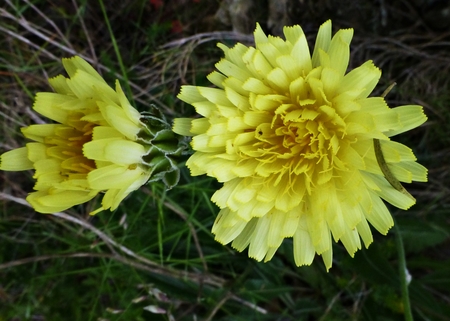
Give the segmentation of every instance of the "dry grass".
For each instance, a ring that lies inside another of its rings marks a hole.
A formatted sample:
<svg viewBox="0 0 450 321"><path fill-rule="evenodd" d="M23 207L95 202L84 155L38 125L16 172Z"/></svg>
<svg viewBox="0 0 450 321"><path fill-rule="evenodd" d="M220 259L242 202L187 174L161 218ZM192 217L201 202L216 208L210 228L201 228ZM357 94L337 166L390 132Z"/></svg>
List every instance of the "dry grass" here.
<svg viewBox="0 0 450 321"><path fill-rule="evenodd" d="M396 258L392 238L381 238L367 251L362 251L352 259L337 245L335 267L327 275L318 261L311 267L296 268L289 254L291 244L285 242L278 256L269 264L257 264L246 256L214 242L209 230L218 210L208 200L218 184L207 178L192 179L184 170L181 185L167 193L157 184L134 194L115 214L103 213L94 218L88 216L90 204L50 216L35 214L24 200L33 185L30 173L0 173L1 204L0 221L0 320L373 320L378 320L377 315L388 320L402 320L395 270ZM111 83L116 77L128 85L137 109L146 110L151 103L158 106L169 116L193 116L193 110L175 99L181 84L207 85L205 78L222 54L214 45L220 40L230 46L237 41L251 43L253 37L229 31L234 26L224 26L214 18L220 2L178 0L162 5L148 0L105 1L105 12L97 2L79 0L63 1L5 0L0 8L0 75L2 82L0 89L0 153L25 144L19 129L30 124L47 122L31 109L34 93L50 90L46 79L62 72L61 57L79 55L91 63ZM410 271L414 278L411 284L411 296L416 317L429 320L450 320L448 306L450 300L448 268L450 167L446 160L449 156L450 86L448 78L450 33L430 22L428 15L441 9L431 6L415 7L405 0L391 4L385 1L300 1L287 1L286 14L281 21L300 22L311 41L320 23L332 17L335 28L355 27L355 37L352 43L352 68L371 58L383 71L380 92L393 81L399 83L388 98L392 106L411 103L424 105L430 121L405 139L429 170L429 184L412 185L411 189L419 204L407 213L395 212L402 227ZM247 21L261 17L261 25L279 29L264 7ZM120 48L120 57L114 49L112 35ZM108 32L104 13L111 23L112 33ZM161 314L154 314L151 307L161 308Z"/></svg>

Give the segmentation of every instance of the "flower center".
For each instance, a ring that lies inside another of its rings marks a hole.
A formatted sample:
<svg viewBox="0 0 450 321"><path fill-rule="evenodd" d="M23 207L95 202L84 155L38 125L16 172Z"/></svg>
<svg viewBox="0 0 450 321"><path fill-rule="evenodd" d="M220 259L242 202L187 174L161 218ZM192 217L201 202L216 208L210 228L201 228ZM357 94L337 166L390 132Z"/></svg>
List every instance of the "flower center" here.
<svg viewBox="0 0 450 321"><path fill-rule="evenodd" d="M321 89L312 90L307 82L303 82L303 89L296 91L302 93L286 95L280 102L280 96L275 97L279 100L279 106L274 109L271 123L263 123L256 128L255 135L258 141L256 145L261 153L260 161L264 164L271 164L271 171L279 175L286 173L298 175L304 173L314 182L321 184L331 179L336 164L341 141L345 135L345 122L337 113Z"/></svg>
<svg viewBox="0 0 450 321"><path fill-rule="evenodd" d="M53 134L45 138L45 142L48 146L47 151L48 156L55 158L61 161L60 175L68 179L84 178L86 174L97 168L94 161L86 158L83 154L83 145L92 140L92 131L96 124L80 120L81 116L75 114L68 117L68 125L58 125L55 129Z"/></svg>

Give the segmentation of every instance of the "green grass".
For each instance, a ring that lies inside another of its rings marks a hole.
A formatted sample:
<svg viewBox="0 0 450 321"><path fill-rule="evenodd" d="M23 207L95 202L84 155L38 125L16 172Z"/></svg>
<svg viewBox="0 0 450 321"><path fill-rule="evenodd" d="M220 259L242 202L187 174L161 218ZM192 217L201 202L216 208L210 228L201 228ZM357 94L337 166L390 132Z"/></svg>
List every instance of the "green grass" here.
<svg viewBox="0 0 450 321"><path fill-rule="evenodd" d="M292 241L287 238L271 262L259 263L215 241L210 229L219 210L209 199L221 185L209 177L191 177L187 169L182 167L180 185L167 192L162 184L155 183L141 189L126 199L114 213L106 211L92 217L87 214L100 203L98 198L57 216L37 214L22 201L33 188L32 172L0 173L0 321L46 320L221 320L225 321L270 320L370 320L404 320L394 230L385 236L374 233L374 243L351 258L341 244L335 244L333 268L327 273L319 256L310 267L296 267L292 256ZM198 36L199 32L215 32L227 28L211 20L220 5L218 1L183 2L174 1L157 8L146 0L107 1L101 2L81 0L63 2L38 0L30 1L8 0L0 9L0 153L25 144L19 128L43 120L31 111L34 94L40 91L51 91L46 79L62 72L60 58L79 54L90 60L111 85L117 77L125 87L127 83L137 108L143 112L153 103L170 117L194 115L194 109L175 98L181 84L207 85L206 77L222 54L214 45L219 40L231 45L236 39L218 39L222 35ZM450 281L449 166L446 160L449 156L450 88L445 71L448 48L444 31L405 28L409 23L407 16L392 23L392 29L368 26L368 21L376 20L377 12L358 2L338 14L327 3L317 15L308 15L314 3L309 1L298 18L308 34L313 35L319 25L333 14L335 28L355 26L353 67L370 58L382 65L384 73L378 92L395 80L399 84L388 96L391 105L415 103L424 105L430 122L398 139L413 148L420 162L429 168L429 183L411 185L408 190L417 197L417 204L407 212L391 208L401 231L408 269L412 279L408 289L415 320L450 320ZM349 24L344 15L361 7L374 16ZM177 19L184 28L182 33L172 32L172 23ZM401 5L384 8L392 15L401 9ZM163 313L153 314L150 307L159 307ZM430 44L434 38L440 40L434 48ZM108 30L105 16L111 24Z"/></svg>

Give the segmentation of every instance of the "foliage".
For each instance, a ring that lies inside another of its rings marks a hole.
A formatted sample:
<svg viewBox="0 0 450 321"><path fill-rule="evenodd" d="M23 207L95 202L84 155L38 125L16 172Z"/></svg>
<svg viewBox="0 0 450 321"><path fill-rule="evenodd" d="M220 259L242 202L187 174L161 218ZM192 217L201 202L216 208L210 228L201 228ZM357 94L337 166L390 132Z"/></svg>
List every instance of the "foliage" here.
<svg viewBox="0 0 450 321"><path fill-rule="evenodd" d="M183 167L179 185L166 193L164 186L154 183L134 193L113 213L105 211L91 218L87 213L98 207L99 199L57 215L36 214L22 201L32 189L31 173L0 173L0 320L283 320L403 320L403 309L399 287L397 251L392 230L387 236L375 235L376 240L369 249L360 251L351 259L341 244L334 245L334 266L327 274L319 257L310 267L296 267L292 255L292 240L286 240L271 262L259 263L215 241L209 231L219 210L208 200L220 184L207 177L191 177ZM145 112L154 104L169 117L194 115L192 108L175 99L181 84L207 85L205 78L222 55L214 44L219 41L232 45L236 40L249 43L249 36L220 31L224 26L212 21L219 6L218 1L150 1L144 0L104 1L105 7L94 1L5 0L0 9L0 70L2 85L0 89L0 153L25 144L18 128L31 124L45 122L30 110L35 92L49 91L46 78L62 73L60 58L80 54L93 64L111 85L116 77L123 83L125 70L136 107ZM401 1L391 7L362 1L350 2L337 13L326 6L308 18L306 14L316 1L302 1L305 15L302 25L313 30L330 17L335 28L354 27L356 36L352 43L353 66L372 58L384 71L379 93L395 79L398 84L387 98L393 106L410 103L423 105L430 120L426 125L405 136L421 163L429 167L429 184L415 184L408 188L417 199L417 204L407 212L392 210L403 236L409 273L412 278L409 288L414 317L425 320L450 320L449 192L448 137L450 91L446 69L448 65L448 34L422 21L412 27L408 17L394 18L405 3ZM386 26L374 23L379 12L387 13ZM118 44L121 61L112 45L112 36ZM349 22L346 13L361 12L359 20L353 13ZM111 23L111 33L106 26L104 15ZM438 9L429 6L424 16Z"/></svg>

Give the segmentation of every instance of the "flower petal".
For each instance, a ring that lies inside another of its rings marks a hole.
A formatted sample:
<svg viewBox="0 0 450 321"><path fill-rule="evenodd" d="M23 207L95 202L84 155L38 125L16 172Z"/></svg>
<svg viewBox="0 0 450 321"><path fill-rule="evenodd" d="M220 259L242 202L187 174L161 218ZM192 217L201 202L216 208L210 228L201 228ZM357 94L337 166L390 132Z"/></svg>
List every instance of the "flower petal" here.
<svg viewBox="0 0 450 321"><path fill-rule="evenodd" d="M401 124L400 128L395 129L389 131L385 133L388 137L391 137L407 131L417 127L424 123L427 119L426 115L424 114L422 106L414 105L407 105L403 106L397 107L393 109L398 115L400 124Z"/></svg>
<svg viewBox="0 0 450 321"><path fill-rule="evenodd" d="M0 155L0 170L9 171L19 171L33 169L33 162L28 159L28 150L25 146L21 148L18 148L7 152Z"/></svg>

